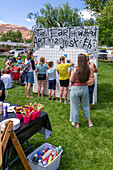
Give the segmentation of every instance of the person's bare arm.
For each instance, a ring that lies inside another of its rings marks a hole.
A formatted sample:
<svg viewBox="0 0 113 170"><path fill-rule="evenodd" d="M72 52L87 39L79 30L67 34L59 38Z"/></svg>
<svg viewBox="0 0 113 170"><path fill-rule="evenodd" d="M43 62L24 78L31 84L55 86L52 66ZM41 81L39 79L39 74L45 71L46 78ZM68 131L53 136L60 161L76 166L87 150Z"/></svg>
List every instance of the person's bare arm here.
<svg viewBox="0 0 113 170"><path fill-rule="evenodd" d="M59 71L57 70L58 75L59 73Z"/></svg>
<svg viewBox="0 0 113 170"><path fill-rule="evenodd" d="M98 70L95 64L94 63L94 67L95 71L93 72L97 73L98 71Z"/></svg>
<svg viewBox="0 0 113 170"><path fill-rule="evenodd" d="M68 59L67 59L71 64L71 66L75 64L74 63L72 60Z"/></svg>
<svg viewBox="0 0 113 170"><path fill-rule="evenodd" d="M74 68L71 73L70 80L71 83L73 83L75 77Z"/></svg>
<svg viewBox="0 0 113 170"><path fill-rule="evenodd" d="M0 96L2 96L3 90L0 90Z"/></svg>
<svg viewBox="0 0 113 170"><path fill-rule="evenodd" d="M47 73L46 75L47 79L49 76Z"/></svg>
<svg viewBox="0 0 113 170"><path fill-rule="evenodd" d="M39 72L38 71L37 67L35 70L35 73Z"/></svg>

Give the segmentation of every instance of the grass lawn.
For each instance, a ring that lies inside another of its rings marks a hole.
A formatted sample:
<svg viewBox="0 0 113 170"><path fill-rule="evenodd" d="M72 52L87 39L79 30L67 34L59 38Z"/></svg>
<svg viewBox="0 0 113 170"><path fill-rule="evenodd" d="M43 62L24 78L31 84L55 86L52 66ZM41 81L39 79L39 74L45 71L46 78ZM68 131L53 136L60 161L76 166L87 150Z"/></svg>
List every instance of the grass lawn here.
<svg viewBox="0 0 113 170"><path fill-rule="evenodd" d="M80 109L79 121L80 119L80 128L78 129L74 128L71 124L69 120L70 114L70 104L59 103L59 98L55 101L49 101L47 95L43 98L37 98L37 93L33 93L31 89L31 95L34 97L31 99L26 98L24 86L14 85L13 88L8 90L9 93L7 98L7 102L17 104L19 105L28 103L33 102L41 103L45 105L43 111L48 113L52 128L52 133L50 137L46 140L44 139L44 135L36 134L28 140L34 149L38 148L41 145L46 142L57 146L61 145L63 149L63 154L62 152L59 170L73 170L77 169L82 170L94 170L96 169L109 170L113 169L113 63L108 62L103 60L99 60L98 65L98 89L97 93L98 97L97 98L98 102L92 106L93 110L91 110L91 119L95 127L89 128L86 119L84 119L82 111ZM8 170L24 170L23 166L20 160L17 160ZM3 58L0 57L0 68L4 67L3 62ZM26 144L24 144L22 148L26 148ZM15 156L16 151L13 151L13 152ZM31 152L27 152L26 156L27 155Z"/></svg>

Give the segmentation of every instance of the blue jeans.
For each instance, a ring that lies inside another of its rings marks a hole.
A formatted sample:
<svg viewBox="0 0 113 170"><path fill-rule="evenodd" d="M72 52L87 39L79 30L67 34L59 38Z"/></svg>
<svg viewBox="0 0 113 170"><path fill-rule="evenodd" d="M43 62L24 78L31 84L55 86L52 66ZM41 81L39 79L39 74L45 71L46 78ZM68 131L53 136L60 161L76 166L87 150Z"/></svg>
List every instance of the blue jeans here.
<svg viewBox="0 0 113 170"><path fill-rule="evenodd" d="M89 101L89 97L88 86L73 86L71 87L70 98L70 121L73 122L77 122L75 123L79 122L79 101L81 102L81 106L83 111L83 114L86 119L90 119L90 112Z"/></svg>
<svg viewBox="0 0 113 170"><path fill-rule="evenodd" d="M89 93L89 103L92 104L93 102L93 93L95 85L95 82L93 85L89 86L88 85Z"/></svg>

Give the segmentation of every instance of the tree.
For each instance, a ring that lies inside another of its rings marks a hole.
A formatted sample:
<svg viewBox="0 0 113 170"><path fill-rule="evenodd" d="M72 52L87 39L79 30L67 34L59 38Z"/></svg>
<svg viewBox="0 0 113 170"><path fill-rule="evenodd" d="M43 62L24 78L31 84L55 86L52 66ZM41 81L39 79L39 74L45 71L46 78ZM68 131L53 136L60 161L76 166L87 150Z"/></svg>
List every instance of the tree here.
<svg viewBox="0 0 113 170"><path fill-rule="evenodd" d="M1 35L0 41L1 39L1 41L5 41L6 43L7 40L11 40L11 42L23 42L22 35L22 33L20 31L14 32L11 30L6 33L6 34L2 32Z"/></svg>
<svg viewBox="0 0 113 170"><path fill-rule="evenodd" d="M60 6L53 8L51 4L49 3L44 4L45 8L41 8L40 11L41 15L40 16L38 12L33 14L32 12L30 13L28 13L27 18L31 19L35 19L36 23L37 26L40 27L46 27L44 28L52 27L56 27L61 26L59 27L68 26L66 27L73 26L78 26L82 25L81 19L78 13L77 14L78 10L77 8L71 9L71 8L68 3L68 1L66 4L62 4L62 6Z"/></svg>
<svg viewBox="0 0 113 170"><path fill-rule="evenodd" d="M113 2L112 0L108 0L106 3L106 5L103 10L99 11L101 12L99 17L97 19L96 24L100 25L99 26L99 35L100 33L99 40L99 44L103 45L112 46L113 46Z"/></svg>
<svg viewBox="0 0 113 170"><path fill-rule="evenodd" d="M87 26L94 25L99 25L99 45L102 45L113 46L113 0L106 0L108 1L102 0L98 1L98 3L97 5L97 1L91 0L93 1L84 0L87 4L89 6L86 6L92 10L95 10L97 13L97 17L95 21L92 19L85 21L84 21L83 25L89 25ZM98 12L99 10L99 14Z"/></svg>
<svg viewBox="0 0 113 170"><path fill-rule="evenodd" d="M88 19L90 20L85 20L83 23L84 26L91 26L95 25L95 20L92 18Z"/></svg>
<svg viewBox="0 0 113 170"><path fill-rule="evenodd" d="M106 6L106 2L109 0L82 0L80 1L85 1L86 7L86 9L88 9L92 11L94 11L98 13L99 13L101 9L102 11L105 6Z"/></svg>

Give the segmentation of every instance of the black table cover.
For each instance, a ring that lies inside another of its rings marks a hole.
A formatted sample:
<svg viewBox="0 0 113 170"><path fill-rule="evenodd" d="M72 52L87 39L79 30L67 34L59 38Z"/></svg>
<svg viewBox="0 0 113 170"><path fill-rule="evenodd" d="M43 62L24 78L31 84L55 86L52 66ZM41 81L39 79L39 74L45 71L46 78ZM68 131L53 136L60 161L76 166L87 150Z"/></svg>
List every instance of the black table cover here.
<svg viewBox="0 0 113 170"><path fill-rule="evenodd" d="M52 132L51 124L50 123L49 118L46 112L41 111L40 117L35 119L36 120L33 120L28 123L24 123L24 122L22 119L20 122L20 128L16 130L15 131L16 135L20 143L21 144L28 140L29 138L38 132L42 134L45 134L45 139L48 139ZM9 162L8 163L9 157L8 159L9 151L9 146L13 145L12 144L11 140L9 140L5 153L3 159L3 170L8 166ZM12 118L16 118L16 117L15 113L8 113L8 117L6 118L3 117L3 115L0 115L0 122L1 122L6 119Z"/></svg>
<svg viewBox="0 0 113 170"><path fill-rule="evenodd" d="M47 114L46 112L41 111L40 117L35 119L36 120L31 121L28 123L24 123L24 122L22 119L20 122L20 128L17 130L15 132L19 141L22 144L23 143L36 133L38 132L42 134L45 134L45 139L49 139L47 138L51 135L52 131L51 125ZM16 118L16 117L15 113L8 113L8 117L6 118L3 117L3 115L0 115L0 122L6 119L12 118Z"/></svg>

